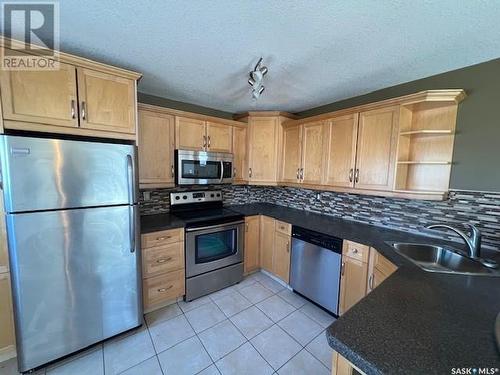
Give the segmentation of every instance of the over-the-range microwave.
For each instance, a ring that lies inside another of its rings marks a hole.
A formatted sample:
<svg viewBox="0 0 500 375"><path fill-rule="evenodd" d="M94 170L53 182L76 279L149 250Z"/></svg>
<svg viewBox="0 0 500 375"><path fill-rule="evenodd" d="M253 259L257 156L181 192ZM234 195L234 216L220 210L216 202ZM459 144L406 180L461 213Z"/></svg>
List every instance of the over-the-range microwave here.
<svg viewBox="0 0 500 375"><path fill-rule="evenodd" d="M185 150L175 150L175 181L177 185L196 185L219 184L231 183L233 180L233 154L229 153L223 153Z"/></svg>

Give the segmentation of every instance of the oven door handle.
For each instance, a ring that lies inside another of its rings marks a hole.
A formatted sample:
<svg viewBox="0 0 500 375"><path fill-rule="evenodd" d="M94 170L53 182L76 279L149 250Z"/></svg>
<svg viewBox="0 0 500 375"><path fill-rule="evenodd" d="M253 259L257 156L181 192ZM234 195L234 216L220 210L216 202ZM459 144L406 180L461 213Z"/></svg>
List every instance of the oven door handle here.
<svg viewBox="0 0 500 375"><path fill-rule="evenodd" d="M220 160L221 168L220 183L222 183L224 176L224 164L223 160Z"/></svg>
<svg viewBox="0 0 500 375"><path fill-rule="evenodd" d="M202 227L190 228L186 228L185 231L188 232L199 231L209 229L218 229L226 227L230 227L241 224L243 224L246 222L243 220L239 221L227 223L226 223L218 225L211 225Z"/></svg>

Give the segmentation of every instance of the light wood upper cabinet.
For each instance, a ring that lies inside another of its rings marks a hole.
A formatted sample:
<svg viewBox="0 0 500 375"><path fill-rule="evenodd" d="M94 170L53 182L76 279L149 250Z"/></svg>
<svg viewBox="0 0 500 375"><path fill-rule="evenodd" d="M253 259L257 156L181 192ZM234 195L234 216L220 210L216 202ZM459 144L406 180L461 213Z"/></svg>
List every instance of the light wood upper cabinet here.
<svg viewBox="0 0 500 375"><path fill-rule="evenodd" d="M15 71L3 70L0 75L3 116L5 120L10 120L39 123L42 130L44 124L67 127L78 127L77 91L76 68L70 64L60 63L60 69L48 71Z"/></svg>
<svg viewBox="0 0 500 375"><path fill-rule="evenodd" d="M149 186L154 187L168 187L174 185L174 133L175 125L174 116L166 114L144 110L139 110L139 145L138 149L139 167L139 183L145 187Z"/></svg>
<svg viewBox="0 0 500 375"><path fill-rule="evenodd" d="M392 190L393 188L398 129L399 107L389 107L360 113L359 121L358 134L355 178L355 186L362 189L381 190Z"/></svg>
<svg viewBox="0 0 500 375"><path fill-rule="evenodd" d="M302 126L296 125L294 126L285 127L283 131L283 155L281 163L282 173L281 180L284 182L299 182L300 178L300 171L302 159L301 156L302 149L301 145L302 131Z"/></svg>
<svg viewBox="0 0 500 375"><path fill-rule="evenodd" d="M247 273L255 270L259 268L260 262L259 258L260 248L260 218L258 215L256 216L245 217L245 241L244 264L244 272Z"/></svg>
<svg viewBox="0 0 500 375"><path fill-rule="evenodd" d="M265 270L269 272L273 272L273 262L275 226L275 221L273 218L265 216L261 216L261 226L260 249L260 267Z"/></svg>
<svg viewBox="0 0 500 375"><path fill-rule="evenodd" d="M242 127L233 127L233 153L234 157L233 162L233 172L234 182L245 182L248 178L247 150L247 129Z"/></svg>
<svg viewBox="0 0 500 375"><path fill-rule="evenodd" d="M275 232L274 241L273 264L273 273L287 283L289 283L290 262L290 258L291 238L290 236L277 231Z"/></svg>
<svg viewBox="0 0 500 375"><path fill-rule="evenodd" d="M249 181L252 183L277 183L278 159L278 153L280 140L280 126L279 117L251 117L249 120L249 135L248 144L249 148L248 152L249 162Z"/></svg>
<svg viewBox="0 0 500 375"><path fill-rule="evenodd" d="M324 171L324 184L332 186L347 187L354 187L354 173L356 157L356 149L358 125L358 113L329 120L327 124L326 139L326 161Z"/></svg>
<svg viewBox="0 0 500 375"><path fill-rule="evenodd" d="M227 125L214 123L215 122L207 122L206 128L207 136L207 151L229 153L233 152L232 147L233 127Z"/></svg>
<svg viewBox="0 0 500 375"><path fill-rule="evenodd" d="M303 183L310 184L319 184L322 182L324 161L324 146L325 126L323 122L314 123L306 124L302 126L302 155L300 175Z"/></svg>
<svg viewBox="0 0 500 375"><path fill-rule="evenodd" d="M206 121L191 118L176 116L175 141L175 148L178 149L198 151L204 151L207 145L206 132Z"/></svg>
<svg viewBox="0 0 500 375"><path fill-rule="evenodd" d="M96 71L84 68L77 68L78 76L78 91L80 111L80 127L90 129L135 134L136 123L135 118L136 105L135 80L120 77L110 74Z"/></svg>

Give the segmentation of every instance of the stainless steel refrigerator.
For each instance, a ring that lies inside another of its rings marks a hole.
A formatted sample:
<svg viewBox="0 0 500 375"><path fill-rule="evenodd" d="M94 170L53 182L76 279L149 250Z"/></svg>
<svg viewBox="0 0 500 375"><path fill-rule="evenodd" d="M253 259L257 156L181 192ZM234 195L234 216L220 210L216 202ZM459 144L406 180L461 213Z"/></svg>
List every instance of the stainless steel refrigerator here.
<svg viewBox="0 0 500 375"><path fill-rule="evenodd" d="M9 251L19 371L27 371L100 341L140 325L142 321L142 308L136 166L136 148L131 145L13 136L1 136L0 143L1 169Z"/></svg>

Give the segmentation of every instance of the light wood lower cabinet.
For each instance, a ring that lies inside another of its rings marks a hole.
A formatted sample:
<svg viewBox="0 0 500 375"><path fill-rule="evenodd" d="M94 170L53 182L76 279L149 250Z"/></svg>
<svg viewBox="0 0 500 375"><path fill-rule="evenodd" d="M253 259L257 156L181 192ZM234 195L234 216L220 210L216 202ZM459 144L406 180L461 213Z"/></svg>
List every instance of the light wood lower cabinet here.
<svg viewBox="0 0 500 375"><path fill-rule="evenodd" d="M257 270L260 266L259 257L260 259L260 227L261 229L260 220L260 216L256 215L257 216L250 216L245 218L245 239L244 262L244 274Z"/></svg>
<svg viewBox="0 0 500 375"><path fill-rule="evenodd" d="M141 239L142 249L143 304L145 312L149 312L170 303L185 294L185 270L184 229L181 228L143 234Z"/></svg>
<svg viewBox="0 0 500 375"><path fill-rule="evenodd" d="M267 271L278 277L285 282L289 283L291 241L291 225L282 221L276 220L270 217L261 215L260 217L256 216L251 216L246 218L245 255L245 263L244 268L246 273L259 269L259 268ZM256 247L258 250L258 259L255 252Z"/></svg>
<svg viewBox="0 0 500 375"><path fill-rule="evenodd" d="M397 267L389 261L373 248L350 241L344 241L342 258L341 281L339 314L343 314L370 292L378 286L384 280L397 270Z"/></svg>
<svg viewBox="0 0 500 375"><path fill-rule="evenodd" d="M371 292L374 289L378 286L393 273L397 270L397 266L396 266L384 257L377 251L373 248L371 248L370 253L370 257L368 274L367 287L367 293Z"/></svg>
<svg viewBox="0 0 500 375"><path fill-rule="evenodd" d="M332 368L331 375L365 375L365 373L358 369L350 362L338 353L334 351L332 355Z"/></svg>
<svg viewBox="0 0 500 375"><path fill-rule="evenodd" d="M341 284L340 295L339 314L343 314L366 295L366 286L368 274L368 267L369 247L349 241L344 241L342 258L341 275Z"/></svg>
<svg viewBox="0 0 500 375"><path fill-rule="evenodd" d="M139 140L138 156L139 162L139 182L142 188L151 188L170 187L174 185L174 137L175 121L174 116L162 113L144 110L139 107L139 126L138 130Z"/></svg>
<svg viewBox="0 0 500 375"><path fill-rule="evenodd" d="M289 282L290 262L291 240L291 236L278 231L276 231L274 237L273 265L272 272L282 280L288 284Z"/></svg>
<svg viewBox="0 0 500 375"><path fill-rule="evenodd" d="M12 307L11 289L10 282L10 273L2 273L0 276L0 362L9 358L15 356L15 342L14 327Z"/></svg>
<svg viewBox="0 0 500 375"><path fill-rule="evenodd" d="M272 273L273 271L273 257L274 249L275 227L275 221L273 218L265 216L261 216L260 248L260 267L265 270Z"/></svg>

